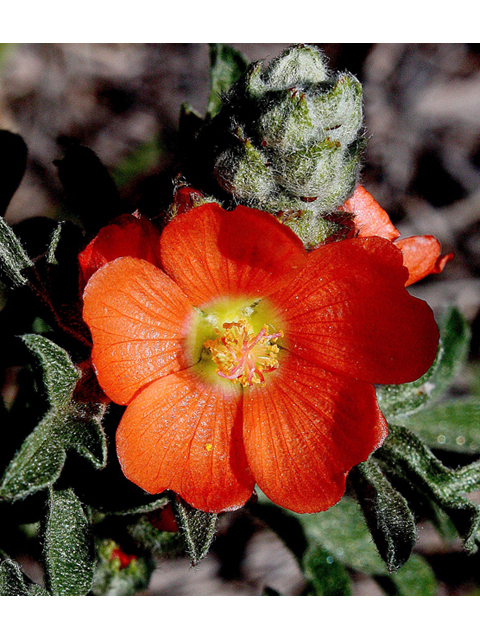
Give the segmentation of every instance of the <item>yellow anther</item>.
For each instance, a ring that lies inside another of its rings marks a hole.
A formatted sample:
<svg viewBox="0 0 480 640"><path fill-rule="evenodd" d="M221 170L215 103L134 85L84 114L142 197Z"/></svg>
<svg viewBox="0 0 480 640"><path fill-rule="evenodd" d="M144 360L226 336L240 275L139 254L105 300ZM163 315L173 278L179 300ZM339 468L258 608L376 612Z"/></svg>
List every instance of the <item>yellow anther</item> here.
<svg viewBox="0 0 480 640"><path fill-rule="evenodd" d="M266 324L256 336L249 322L243 318L239 322L223 323L224 333L214 340L208 340L203 344L211 353L212 360L218 365L217 374L222 377L239 383L246 387L256 384L265 385L263 373L272 371L279 366L277 355L280 349L274 342L284 335L281 331L270 335Z"/></svg>

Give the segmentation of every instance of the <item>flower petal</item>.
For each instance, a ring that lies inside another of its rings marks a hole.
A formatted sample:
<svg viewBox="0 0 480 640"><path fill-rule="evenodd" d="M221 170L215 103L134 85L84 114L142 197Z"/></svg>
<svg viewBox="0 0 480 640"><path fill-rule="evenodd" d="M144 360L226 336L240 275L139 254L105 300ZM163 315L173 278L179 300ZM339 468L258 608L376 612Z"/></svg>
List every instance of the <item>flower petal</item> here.
<svg viewBox="0 0 480 640"><path fill-rule="evenodd" d="M300 276L286 288L257 305L258 312L262 311L262 305L273 305L272 321L277 331L282 328L286 337L278 342L294 353L327 369L368 382L382 384L394 384L415 380L427 371L435 358L439 335L432 311L425 302L411 296L405 289L407 270L402 264L402 254L391 242L377 237L345 240L323 246L310 254L307 266Z"/></svg>
<svg viewBox="0 0 480 640"><path fill-rule="evenodd" d="M399 237L400 233L393 225L387 213L363 187L357 186L352 196L342 205L341 210L345 211L354 215L354 224L357 231L357 236L362 237L379 236L393 241Z"/></svg>
<svg viewBox="0 0 480 640"><path fill-rule="evenodd" d="M108 263L91 277L84 292L84 319L91 331L94 344L92 358L100 385L113 401L120 404L127 404L136 392L152 381L191 365L186 346L189 321L192 315L192 308L188 300L175 283L159 269L145 261L129 257L124 257Z"/></svg>
<svg viewBox="0 0 480 640"><path fill-rule="evenodd" d="M205 512L217 512L239 508L248 500L252 493L254 484L246 460L242 438L241 392L238 387L227 392L222 386L203 383L194 367L166 377L153 383L140 393L128 407L119 425L116 438L118 455L124 474L133 482L150 493L159 493L168 488L177 493L192 506Z"/></svg>
<svg viewBox="0 0 480 640"><path fill-rule="evenodd" d="M237 296L253 301L276 290L293 279L306 262L306 253L299 238L270 214L240 206L233 211L223 211L218 205L209 203L193 209L177 216L167 225L161 237L161 257L163 268L177 283L195 305L200 306L222 297Z"/></svg>
<svg viewBox="0 0 480 640"><path fill-rule="evenodd" d="M264 388L249 388L244 396L244 439L248 462L258 485L271 500L282 507L298 512L315 512L325 510L340 500L345 491L346 474L353 466L367 459L370 453L381 445L387 433L387 425L378 407L373 385L352 380L324 370L290 354L284 353L278 369L270 374Z"/></svg>
<svg viewBox="0 0 480 640"><path fill-rule="evenodd" d="M158 267L159 243L160 234L149 220L129 214L123 214L115 219L108 225L100 230L98 234L79 255L79 260L81 276L81 286L82 290L94 272L107 263L119 257L129 256L147 260Z"/></svg>
<svg viewBox="0 0 480 640"><path fill-rule="evenodd" d="M408 268L409 276L405 286L408 286L429 275L435 273L440 273L448 262L454 258L453 253L441 256L441 246L438 240L432 236L415 236L397 240L394 244L402 251L404 264Z"/></svg>

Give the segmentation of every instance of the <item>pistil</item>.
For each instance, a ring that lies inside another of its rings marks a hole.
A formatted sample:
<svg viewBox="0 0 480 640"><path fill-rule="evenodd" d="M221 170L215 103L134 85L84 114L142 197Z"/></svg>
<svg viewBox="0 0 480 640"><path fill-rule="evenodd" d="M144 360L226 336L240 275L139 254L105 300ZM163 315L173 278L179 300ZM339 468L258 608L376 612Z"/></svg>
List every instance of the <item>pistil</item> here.
<svg viewBox="0 0 480 640"><path fill-rule="evenodd" d="M280 349L275 343L278 338L283 337L283 331L269 334L267 325L263 326L257 336L249 323L245 318L235 322L223 323L224 333L219 332L219 337L214 340L207 340L204 344L205 348L210 351L212 359L218 366L216 373L221 377L240 383L244 388L256 384L265 385L265 379L263 374L275 370L279 365L277 355Z"/></svg>

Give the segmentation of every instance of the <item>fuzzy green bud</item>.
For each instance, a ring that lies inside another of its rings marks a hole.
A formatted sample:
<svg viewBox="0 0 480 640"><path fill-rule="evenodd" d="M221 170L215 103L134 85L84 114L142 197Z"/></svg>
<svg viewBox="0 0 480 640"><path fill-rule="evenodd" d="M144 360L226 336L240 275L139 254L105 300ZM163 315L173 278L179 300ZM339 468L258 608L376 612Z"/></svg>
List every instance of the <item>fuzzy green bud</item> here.
<svg viewBox="0 0 480 640"><path fill-rule="evenodd" d="M224 97L224 105L219 113L204 130L204 140L209 140L210 148L207 157L217 184L234 202L266 210L276 215L298 233L306 246L314 246L341 231L342 220L335 221L335 211L352 193L358 177L360 158L365 142L362 132L363 114L362 86L351 73L334 74L329 71L323 53L314 46L296 45L287 48L264 69L261 62L253 63ZM305 215L305 223L298 222Z"/></svg>

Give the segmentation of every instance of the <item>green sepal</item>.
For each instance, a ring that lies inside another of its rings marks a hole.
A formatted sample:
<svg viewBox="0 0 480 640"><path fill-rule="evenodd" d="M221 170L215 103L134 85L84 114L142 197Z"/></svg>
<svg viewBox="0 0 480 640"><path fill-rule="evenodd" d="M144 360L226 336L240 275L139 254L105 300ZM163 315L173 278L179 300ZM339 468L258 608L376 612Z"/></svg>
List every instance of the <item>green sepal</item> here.
<svg viewBox="0 0 480 640"><path fill-rule="evenodd" d="M50 594L41 586L31 582L23 572L20 566L13 560L7 558L0 563L0 596L49 596Z"/></svg>
<svg viewBox="0 0 480 640"><path fill-rule="evenodd" d="M93 580L95 561L93 540L89 521L80 502L71 488L59 490L51 488L49 492L48 511L45 524L44 541L44 562L46 574L46 581L51 594L57 596L84 596L91 590Z"/></svg>
<svg viewBox="0 0 480 640"><path fill-rule="evenodd" d="M467 322L456 308L451 308L444 315L440 324L440 340L437 355L430 369L424 375L414 382L404 384L383 386L377 389L377 397L382 412L388 421L393 421L398 424L406 424L407 417L427 408L439 400L443 393L447 390L465 362L468 354L471 332Z"/></svg>
<svg viewBox="0 0 480 640"><path fill-rule="evenodd" d="M411 488L415 493L419 493L442 509L451 520L463 542L466 551L471 553L477 550L478 528L480 524L480 506L464 497L464 494L477 488L480 480L480 467L477 463L456 470L450 469L442 464L417 436L404 427L390 424L389 435L381 448L374 454L388 476L397 478Z"/></svg>
<svg viewBox="0 0 480 640"><path fill-rule="evenodd" d="M193 566L199 563L207 555L215 535L218 515L214 513L206 513L192 507L177 496L173 504L175 517L187 551Z"/></svg>
<svg viewBox="0 0 480 640"><path fill-rule="evenodd" d="M423 557L418 554L414 553L403 567L396 572L386 576L379 576L375 578L387 595L396 596L406 596L410 597L423 596L434 596L438 595L438 583L434 573L430 565Z"/></svg>
<svg viewBox="0 0 480 640"><path fill-rule="evenodd" d="M361 463L350 472L349 479L353 487L375 544L389 571L396 571L407 561L411 554L417 538L417 532L414 517L405 499L391 484L382 472L381 468L373 458L369 458L366 462Z"/></svg>
<svg viewBox="0 0 480 640"><path fill-rule="evenodd" d="M330 554L320 545L311 545L302 560L303 570L304 575L307 581L306 595L325 596L351 596L351 583L349 575L341 563Z"/></svg>
<svg viewBox="0 0 480 640"><path fill-rule="evenodd" d="M209 44L210 74L210 92L207 105L207 115L212 118L220 111L223 105L223 96L242 75L247 69L248 63L242 54L238 51L224 44Z"/></svg>
<svg viewBox="0 0 480 640"><path fill-rule="evenodd" d="M25 285L28 280L24 273L26 269L33 267L33 263L27 254L15 233L2 217L0 217L0 272L5 278L5 283L15 287Z"/></svg>
<svg viewBox="0 0 480 640"><path fill-rule="evenodd" d="M13 500L22 498L41 489L51 486L59 477L64 466L68 449L74 449L97 469L103 468L106 463L107 451L105 435L101 426L101 421L105 409L104 405L78 403L72 400L74 389L81 375L71 361L67 352L44 336L32 334L22 338L27 347L35 354L40 362L43 375L43 381L50 407L44 417L27 437L6 470L0 486L0 499Z"/></svg>
<svg viewBox="0 0 480 640"><path fill-rule="evenodd" d="M408 428L418 435L428 447L468 454L476 454L480 452L480 401L468 398L452 400L411 416L408 421Z"/></svg>
<svg viewBox="0 0 480 640"><path fill-rule="evenodd" d="M0 215L3 216L8 206L24 175L26 167L28 151L27 146L21 136L6 130L0 130Z"/></svg>

